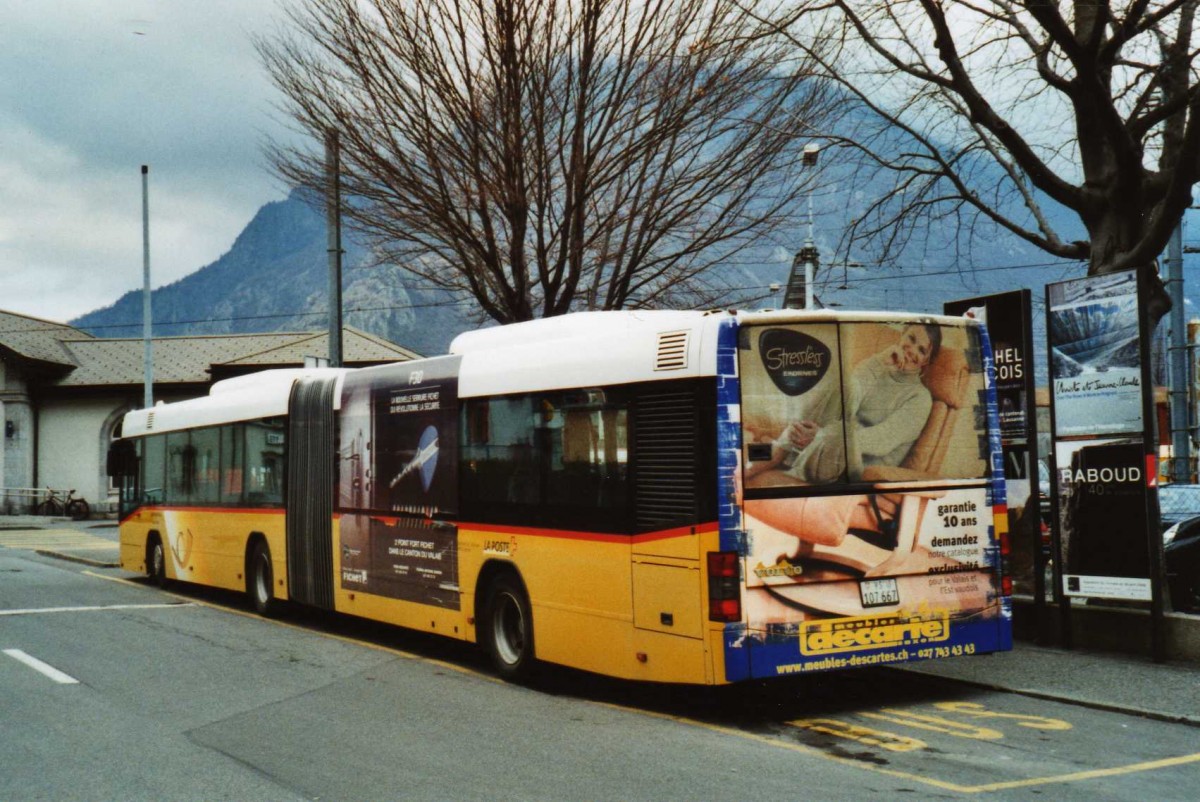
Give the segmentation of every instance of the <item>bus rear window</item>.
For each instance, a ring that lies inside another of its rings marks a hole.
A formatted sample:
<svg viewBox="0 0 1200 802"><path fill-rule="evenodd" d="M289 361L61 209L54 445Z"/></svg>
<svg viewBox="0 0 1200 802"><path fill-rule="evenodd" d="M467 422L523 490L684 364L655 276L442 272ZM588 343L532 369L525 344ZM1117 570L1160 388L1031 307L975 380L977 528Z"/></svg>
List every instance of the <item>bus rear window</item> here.
<svg viewBox="0 0 1200 802"><path fill-rule="evenodd" d="M975 328L920 322L894 323L858 322L812 323L743 328L739 345L742 386L743 455L747 488L783 488L883 482L978 479L987 476L986 399L979 335Z"/></svg>

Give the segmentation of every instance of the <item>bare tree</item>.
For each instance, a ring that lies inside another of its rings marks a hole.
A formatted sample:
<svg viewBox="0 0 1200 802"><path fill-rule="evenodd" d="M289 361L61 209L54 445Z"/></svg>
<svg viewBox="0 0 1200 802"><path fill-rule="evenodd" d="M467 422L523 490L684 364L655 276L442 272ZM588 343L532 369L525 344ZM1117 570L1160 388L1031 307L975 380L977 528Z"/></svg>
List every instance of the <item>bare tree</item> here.
<svg viewBox="0 0 1200 802"><path fill-rule="evenodd" d="M917 223L971 225L982 217L1056 257L1088 261L1091 275L1137 267L1152 277L1158 315L1170 306L1157 279L1155 261L1190 202L1191 185L1200 177L1200 93L1192 31L1197 0L891 0L802 0L778 24L797 47L886 125L873 136L862 136L854 143L871 165L891 173L890 190L854 221L850 238L871 240L885 251L903 242ZM1055 214L1056 204L1074 214Z"/></svg>
<svg viewBox="0 0 1200 802"><path fill-rule="evenodd" d="M713 304L732 289L715 267L772 232L793 226L804 181L800 153L827 100L792 47L729 0L298 0L280 33L257 42L262 60L285 99L283 109L309 137L311 147L273 147L275 169L292 182L318 188L322 183L322 157L316 148L327 128L339 130L348 216L385 257L438 287L473 295L487 314L501 323L559 314L572 309L608 309L673 304Z"/></svg>

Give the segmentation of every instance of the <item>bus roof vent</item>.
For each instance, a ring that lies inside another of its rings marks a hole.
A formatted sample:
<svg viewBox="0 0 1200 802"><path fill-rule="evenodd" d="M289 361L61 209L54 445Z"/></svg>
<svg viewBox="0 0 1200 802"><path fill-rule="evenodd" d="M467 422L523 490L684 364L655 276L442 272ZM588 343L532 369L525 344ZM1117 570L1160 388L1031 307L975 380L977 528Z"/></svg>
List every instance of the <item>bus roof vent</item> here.
<svg viewBox="0 0 1200 802"><path fill-rule="evenodd" d="M149 431L153 430L154 426L155 415L154 411L150 411L147 413L146 424L146 430Z"/></svg>
<svg viewBox="0 0 1200 802"><path fill-rule="evenodd" d="M659 332L658 337L658 342L655 371L679 370L687 369L688 340L689 332L685 330L672 332Z"/></svg>

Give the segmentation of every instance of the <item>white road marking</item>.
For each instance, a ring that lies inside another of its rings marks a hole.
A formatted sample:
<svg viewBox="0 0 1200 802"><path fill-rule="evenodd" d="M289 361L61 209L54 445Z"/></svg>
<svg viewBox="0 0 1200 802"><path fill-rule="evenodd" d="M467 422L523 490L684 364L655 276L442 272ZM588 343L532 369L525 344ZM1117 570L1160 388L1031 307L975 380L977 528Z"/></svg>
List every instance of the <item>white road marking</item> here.
<svg viewBox="0 0 1200 802"><path fill-rule="evenodd" d="M39 660L18 649L6 649L3 653L34 669L54 681L61 684L78 684L78 680Z"/></svg>
<svg viewBox="0 0 1200 802"><path fill-rule="evenodd" d="M0 531L0 546L18 550L35 550L43 548L60 549L118 549L119 544L112 540L76 530L51 530Z"/></svg>
<svg viewBox="0 0 1200 802"><path fill-rule="evenodd" d="M161 603L157 604L134 604L95 606L85 606L0 610L0 616L28 615L35 614L71 612L81 612L119 610L191 607L197 606L190 603Z"/></svg>

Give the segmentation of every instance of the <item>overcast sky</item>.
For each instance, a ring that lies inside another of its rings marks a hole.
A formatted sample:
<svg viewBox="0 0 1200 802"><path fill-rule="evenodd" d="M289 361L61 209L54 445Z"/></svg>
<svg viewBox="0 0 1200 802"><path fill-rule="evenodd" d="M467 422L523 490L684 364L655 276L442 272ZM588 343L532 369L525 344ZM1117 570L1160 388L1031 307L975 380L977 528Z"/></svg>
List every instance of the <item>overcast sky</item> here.
<svg viewBox="0 0 1200 802"><path fill-rule="evenodd" d="M269 173L261 147L264 137L287 135L273 102L277 97L258 63L250 36L271 31L280 14L275 0L0 0L0 309L62 322L107 304L142 284L141 164L149 164L152 285L167 284L221 257L261 204L286 197L286 187Z"/></svg>

